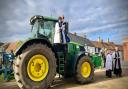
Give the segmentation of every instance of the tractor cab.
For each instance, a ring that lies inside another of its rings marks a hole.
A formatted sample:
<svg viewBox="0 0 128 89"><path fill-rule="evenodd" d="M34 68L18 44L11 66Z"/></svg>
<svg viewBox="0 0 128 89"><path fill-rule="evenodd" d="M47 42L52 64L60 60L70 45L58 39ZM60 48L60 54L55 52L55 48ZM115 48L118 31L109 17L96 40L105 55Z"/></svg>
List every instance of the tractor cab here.
<svg viewBox="0 0 128 89"><path fill-rule="evenodd" d="M55 24L57 21L57 19L47 18L49 17L37 16L33 16L30 21L31 26L32 24L32 29L31 30L33 38L44 38L48 40L52 43L53 43L54 34Z"/></svg>
<svg viewBox="0 0 128 89"><path fill-rule="evenodd" d="M37 16L33 16L30 20L30 24L32 25L31 31L32 33L32 37L35 38L46 38L44 39L51 41L49 42L53 43L55 30L55 25L57 21L58 23L58 20L54 18L51 18L43 16L35 15ZM68 31L68 24L69 23L65 22L65 29L67 31L65 31L67 35Z"/></svg>

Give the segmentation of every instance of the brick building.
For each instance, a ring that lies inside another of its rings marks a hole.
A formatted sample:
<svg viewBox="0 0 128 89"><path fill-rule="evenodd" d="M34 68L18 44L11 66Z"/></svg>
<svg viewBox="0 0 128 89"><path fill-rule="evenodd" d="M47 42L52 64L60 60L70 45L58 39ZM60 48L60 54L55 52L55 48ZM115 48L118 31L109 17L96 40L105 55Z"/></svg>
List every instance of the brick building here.
<svg viewBox="0 0 128 89"><path fill-rule="evenodd" d="M127 60L128 62L128 38L127 36L124 40L123 46L124 52L124 60Z"/></svg>

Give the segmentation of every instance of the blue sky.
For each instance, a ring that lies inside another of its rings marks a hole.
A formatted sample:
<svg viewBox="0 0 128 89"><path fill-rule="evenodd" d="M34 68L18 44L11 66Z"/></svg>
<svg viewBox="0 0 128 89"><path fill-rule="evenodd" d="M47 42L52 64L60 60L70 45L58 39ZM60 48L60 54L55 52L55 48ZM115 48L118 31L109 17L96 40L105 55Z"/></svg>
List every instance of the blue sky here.
<svg viewBox="0 0 128 89"><path fill-rule="evenodd" d="M80 34L81 34L85 33L89 39L93 40L97 40L99 36L104 40L102 41L106 41L109 36L110 40L110 41L114 41L116 43L120 44L123 42L123 38L127 36L128 36L128 0L1 0L0 7L0 41L8 42L13 41L19 40L27 38L30 34L30 30L31 26L29 24L29 20L31 16L36 15L41 15L57 17L60 15L64 15L65 16L65 20L69 21L69 29L72 33L76 32Z"/></svg>

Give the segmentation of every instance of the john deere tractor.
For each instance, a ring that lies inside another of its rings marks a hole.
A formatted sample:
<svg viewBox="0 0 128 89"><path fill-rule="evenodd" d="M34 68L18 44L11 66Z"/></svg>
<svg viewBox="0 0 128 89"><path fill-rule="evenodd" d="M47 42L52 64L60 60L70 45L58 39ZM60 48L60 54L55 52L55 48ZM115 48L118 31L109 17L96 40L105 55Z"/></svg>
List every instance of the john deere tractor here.
<svg viewBox="0 0 128 89"><path fill-rule="evenodd" d="M74 77L74 78L78 83L83 84L87 83L92 81L94 76L94 70L93 65L91 61L87 55L85 54L84 47L80 44L76 43L71 40L69 43L65 44L60 44L57 46L53 43L54 37L55 25L58 20L54 18L36 15L31 18L30 22L32 26L31 33L32 31L32 37L27 39L28 40L23 41L22 45L19 47L15 53L16 61L15 59L14 72L15 78L18 85L21 89L45 89L49 87L52 83L57 73L65 78L67 78ZM66 22L65 23L66 34L68 34L68 23Z"/></svg>

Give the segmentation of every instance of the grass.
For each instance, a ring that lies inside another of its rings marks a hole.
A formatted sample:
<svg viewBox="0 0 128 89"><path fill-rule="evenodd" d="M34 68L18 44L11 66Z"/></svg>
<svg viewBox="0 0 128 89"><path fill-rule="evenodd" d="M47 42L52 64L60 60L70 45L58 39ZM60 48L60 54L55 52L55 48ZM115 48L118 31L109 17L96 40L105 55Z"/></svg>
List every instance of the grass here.
<svg viewBox="0 0 128 89"><path fill-rule="evenodd" d="M4 82L4 75L3 72L0 76L0 82Z"/></svg>
<svg viewBox="0 0 128 89"><path fill-rule="evenodd" d="M10 81L14 79L14 77L13 73L9 74L7 79L5 81L4 77L4 73L3 72L0 76L0 83L6 82Z"/></svg>

